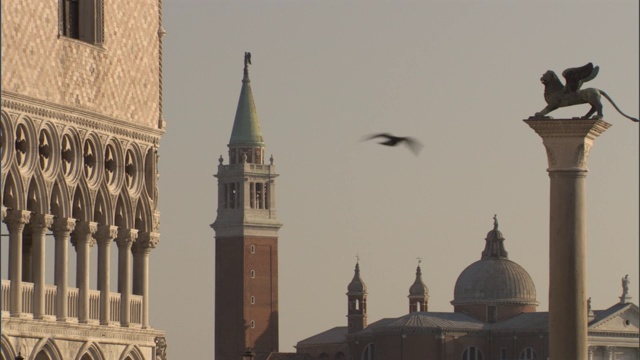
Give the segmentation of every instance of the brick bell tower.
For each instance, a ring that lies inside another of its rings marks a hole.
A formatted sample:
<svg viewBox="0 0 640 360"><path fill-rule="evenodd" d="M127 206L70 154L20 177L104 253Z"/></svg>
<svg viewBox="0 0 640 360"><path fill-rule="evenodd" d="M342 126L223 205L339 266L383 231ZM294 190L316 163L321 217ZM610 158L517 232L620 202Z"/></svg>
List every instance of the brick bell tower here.
<svg viewBox="0 0 640 360"><path fill-rule="evenodd" d="M248 68L251 63L251 53L245 53L244 73L239 101L229 144L229 162L226 166L221 155L216 176L218 180L218 203L217 218L211 226L215 231L215 360L238 360L248 348L256 355L256 359L265 359L269 353L278 351L278 264L277 259L278 231L282 224L277 220L275 201L275 180L277 176L272 156L268 165L264 163L264 143L251 89Z"/></svg>

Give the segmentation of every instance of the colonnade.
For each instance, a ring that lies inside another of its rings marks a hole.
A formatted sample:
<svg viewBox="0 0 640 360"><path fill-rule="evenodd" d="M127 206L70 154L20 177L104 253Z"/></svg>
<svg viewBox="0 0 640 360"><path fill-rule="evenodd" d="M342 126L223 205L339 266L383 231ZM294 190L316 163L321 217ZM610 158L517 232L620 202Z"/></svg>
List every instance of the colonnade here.
<svg viewBox="0 0 640 360"><path fill-rule="evenodd" d="M68 244L71 243L75 248L77 256L76 267L76 285L78 289L78 323L89 323L89 305L90 254L91 249L97 242L98 254L98 289L100 293L99 320L101 325L108 325L111 319L109 298L110 288L110 246L115 239L118 249L118 291L120 295L120 311L119 322L121 327L129 327L131 323L131 313L130 306L132 294L142 296L142 328L149 328L149 256L151 249L156 247L160 234L152 232L143 232L136 229L126 229L89 221L78 221L72 218L59 218L52 215L34 214L28 210L3 210L3 222L8 226L9 238L10 317L23 317L23 281L32 281L34 285L33 300L33 319L42 319L45 315L45 292L46 230L52 230L55 241L55 257L54 284L56 288L56 305L55 314L57 321L69 322L68 298L69 294L68 275ZM31 236L31 249L23 249L24 233Z"/></svg>

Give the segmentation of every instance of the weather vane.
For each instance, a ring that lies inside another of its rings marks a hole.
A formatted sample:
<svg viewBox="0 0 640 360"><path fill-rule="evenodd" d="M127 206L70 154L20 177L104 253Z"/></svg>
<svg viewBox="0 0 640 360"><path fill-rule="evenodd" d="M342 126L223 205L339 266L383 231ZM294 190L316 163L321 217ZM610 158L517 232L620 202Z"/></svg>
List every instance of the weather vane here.
<svg viewBox="0 0 640 360"><path fill-rule="evenodd" d="M249 52L245 52L244 55L244 72L247 73L248 71L248 65L251 65L251 53Z"/></svg>

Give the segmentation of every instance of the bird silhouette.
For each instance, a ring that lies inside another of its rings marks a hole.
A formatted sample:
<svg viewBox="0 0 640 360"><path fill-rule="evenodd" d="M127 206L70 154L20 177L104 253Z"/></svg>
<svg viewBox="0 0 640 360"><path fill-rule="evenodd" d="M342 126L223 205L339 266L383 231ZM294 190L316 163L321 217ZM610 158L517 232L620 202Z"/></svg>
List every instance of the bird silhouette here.
<svg viewBox="0 0 640 360"><path fill-rule="evenodd" d="M373 134L365 137L364 136L363 141L368 140L379 138L385 139L377 144L388 146L396 146L399 144L403 144L407 146L415 155L418 155L424 146L417 140L411 137L403 137L392 135L388 133L381 133L377 134Z"/></svg>

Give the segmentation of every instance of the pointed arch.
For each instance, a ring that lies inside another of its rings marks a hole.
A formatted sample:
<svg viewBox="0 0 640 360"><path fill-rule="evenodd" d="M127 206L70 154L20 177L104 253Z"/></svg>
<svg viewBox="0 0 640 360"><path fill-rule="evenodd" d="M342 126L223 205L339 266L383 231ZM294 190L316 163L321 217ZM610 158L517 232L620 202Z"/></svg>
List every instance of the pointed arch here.
<svg viewBox="0 0 640 360"><path fill-rule="evenodd" d="M107 359L104 354L98 343L92 341L88 341L81 347L76 356L75 360L86 360L88 355L91 360L105 360Z"/></svg>
<svg viewBox="0 0 640 360"><path fill-rule="evenodd" d="M46 191L46 186L43 178L38 171L31 179L27 193L26 206L27 210L40 214L48 214L48 203Z"/></svg>
<svg viewBox="0 0 640 360"><path fill-rule="evenodd" d="M113 224L114 213L112 208L111 199L108 195L109 193L104 184L97 194L95 200L93 210L93 221L94 221L102 225L109 225Z"/></svg>
<svg viewBox="0 0 640 360"><path fill-rule="evenodd" d="M0 342L1 346L0 351L1 355L7 360L11 360L15 358L17 356L17 352L16 352L8 338L5 334L2 334L1 337Z"/></svg>
<svg viewBox="0 0 640 360"><path fill-rule="evenodd" d="M21 210L25 209L25 195L22 189L23 189L21 177L16 174L16 169L11 169L3 185L3 192L2 203L5 207L17 210Z"/></svg>
<svg viewBox="0 0 640 360"><path fill-rule="evenodd" d="M134 224L133 219L133 210L131 207L131 202L126 190L124 188L120 194L117 200L115 208L114 221L114 225L119 227L122 229L132 229Z"/></svg>
<svg viewBox="0 0 640 360"><path fill-rule="evenodd" d="M71 217L71 204L69 200L68 188L64 184L64 181L62 187L57 179L56 182L53 184L49 202L49 212L53 215L60 217Z"/></svg>
<svg viewBox="0 0 640 360"><path fill-rule="evenodd" d="M136 345L130 344L132 345L127 346L119 358L119 360L144 360L144 357L139 347Z"/></svg>
<svg viewBox="0 0 640 360"><path fill-rule="evenodd" d="M15 144L15 132L9 116L5 111L0 111L0 125L1 139L2 155L1 159L2 167L1 171L5 174L8 169L11 163L12 165L15 148L12 144Z"/></svg>
<svg viewBox="0 0 640 360"><path fill-rule="evenodd" d="M36 344L32 350L29 360L39 360L42 358L41 354L43 354L51 360L64 360L58 347L53 339L49 338L41 338Z"/></svg>
<svg viewBox="0 0 640 360"><path fill-rule="evenodd" d="M152 223L151 212L149 208L149 204L139 199L136 206L135 215L134 221L135 221L134 225L135 229L138 229L139 231L148 232L152 231L151 227Z"/></svg>
<svg viewBox="0 0 640 360"><path fill-rule="evenodd" d="M73 196L72 205L72 217L80 221L90 221L92 216L91 209L92 209L90 200L89 191L84 181L81 181L76 188Z"/></svg>

